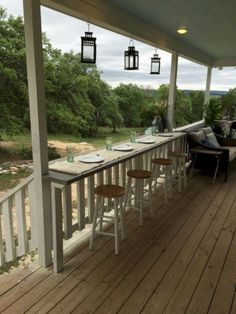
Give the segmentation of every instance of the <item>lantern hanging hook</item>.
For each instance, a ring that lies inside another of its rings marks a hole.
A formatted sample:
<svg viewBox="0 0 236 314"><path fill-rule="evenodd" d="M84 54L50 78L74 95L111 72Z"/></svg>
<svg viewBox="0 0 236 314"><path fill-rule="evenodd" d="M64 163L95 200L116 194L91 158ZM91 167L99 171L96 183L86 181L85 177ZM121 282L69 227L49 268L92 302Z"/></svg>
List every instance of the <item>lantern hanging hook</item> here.
<svg viewBox="0 0 236 314"><path fill-rule="evenodd" d="M129 44L130 47L131 45L134 46L134 44L133 39L130 39Z"/></svg>
<svg viewBox="0 0 236 314"><path fill-rule="evenodd" d="M90 23L89 22L87 23L88 27L88 32L90 32Z"/></svg>

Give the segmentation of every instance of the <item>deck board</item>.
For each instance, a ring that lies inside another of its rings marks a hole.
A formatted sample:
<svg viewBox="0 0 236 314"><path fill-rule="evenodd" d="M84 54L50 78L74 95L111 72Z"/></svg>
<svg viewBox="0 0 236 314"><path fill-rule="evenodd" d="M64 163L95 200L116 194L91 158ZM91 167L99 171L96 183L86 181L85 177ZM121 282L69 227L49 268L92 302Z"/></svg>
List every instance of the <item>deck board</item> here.
<svg viewBox="0 0 236 314"><path fill-rule="evenodd" d="M218 177L215 184L211 185L211 178L203 176L197 174L189 180L187 190L181 193L176 192L173 198L168 205L164 207L163 199L158 196L155 200L156 213L154 219L146 218L143 228L139 226L137 216L132 212L126 216L126 223L127 239L120 244L121 252L117 257L114 253L114 240L107 237L98 237L95 242L95 248L92 252L88 250L86 233L82 240L72 244L65 253L65 268L60 274L53 273L52 268L44 269L34 264L32 266L1 277L0 294L0 305L1 313L110 313L213 313L234 313L236 301L234 297L234 287L236 280L236 269L235 265L236 251L236 202L235 198L236 182L236 173L232 173L227 183L223 182L222 177Z"/></svg>

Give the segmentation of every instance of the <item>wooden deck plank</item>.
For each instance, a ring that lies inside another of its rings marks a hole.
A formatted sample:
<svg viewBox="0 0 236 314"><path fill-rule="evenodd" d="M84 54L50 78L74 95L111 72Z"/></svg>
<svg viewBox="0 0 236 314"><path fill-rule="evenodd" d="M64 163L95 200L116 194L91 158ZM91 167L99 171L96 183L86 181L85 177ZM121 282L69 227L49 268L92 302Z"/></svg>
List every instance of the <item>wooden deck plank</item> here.
<svg viewBox="0 0 236 314"><path fill-rule="evenodd" d="M172 224L166 228L165 233L161 237L156 240L154 245L149 249L144 259L142 259L122 281L99 308L96 312L101 313L114 313L119 310L122 305L137 286L145 277L159 258L158 270L160 267L163 271L175 256L190 233L192 228L191 223L192 219L194 221L200 218L192 214L195 209L199 207L199 199L196 198L189 207L184 204L185 207L182 206L182 212ZM173 227L175 230L174 238L169 238ZM153 275L147 278L147 282L148 282L153 280ZM184 232L179 233L179 231L184 228ZM143 291L142 298L144 297L145 289ZM202 208L204 209L203 203Z"/></svg>
<svg viewBox="0 0 236 314"><path fill-rule="evenodd" d="M111 247L112 247L110 239L106 238L99 238L96 243L97 247L94 251L89 251L86 246L80 253L73 256L66 264L65 270L63 270L59 275L51 271L48 277L38 285L36 284L26 290L22 291L20 296L15 294L13 290L6 295L6 301L8 298L8 301L6 313L14 313L15 310L19 311L20 308L23 312L23 309L28 308L32 305L38 300L38 301L44 296L50 300L52 299L50 293L55 287L60 290L60 286L63 281L67 284L67 280L72 282L77 281L76 275L84 273L89 273L91 270L90 265L91 261L93 264L100 263L106 256L106 252L110 253ZM13 297L15 298L14 302L11 302ZM94 257L90 259L90 257Z"/></svg>
<svg viewBox="0 0 236 314"><path fill-rule="evenodd" d="M32 307L32 312L37 312L39 309L47 311L56 304L55 298L59 300L63 297L61 289L59 283L63 281L63 286L66 285L65 279L64 272L62 272L59 277L53 275L45 280L40 286L33 288L29 292L29 294L27 294L18 301L14 303L14 305L9 307L9 311L12 311L17 308L17 309L26 310L36 302L36 300L42 298L45 294L45 298ZM71 276L75 277L77 275L73 272L72 274L70 265L66 265L66 269L70 269ZM80 271L82 271L80 263L76 260L77 269L80 265ZM53 290L55 286L59 290L60 290L58 294ZM86 274L92 270L88 268ZM136 223L134 227L139 229ZM48 299L48 305L44 306L45 302L46 304ZM77 284L80 281L74 280ZM82 268L86 268L87 264ZM92 258L95 259L94 255ZM53 295L55 295L54 297L53 299ZM70 279L67 280L70 281Z"/></svg>
<svg viewBox="0 0 236 314"><path fill-rule="evenodd" d="M214 293L214 296L212 300L211 305L209 309L209 314L230 313L230 309L234 298L235 293L236 273L235 260L236 262L236 236L234 233L234 237L223 269L218 283Z"/></svg>
<svg viewBox="0 0 236 314"><path fill-rule="evenodd" d="M190 304L188 306L187 313L199 313L199 311L208 312L212 297L214 293L220 275L223 268L228 251L232 241L233 236L235 233L236 209L236 205L234 201L234 205L231 209L226 221L223 226L216 244L209 260L205 268L204 272L191 300ZM236 183L231 191L234 196L233 191L235 191ZM226 210L225 206L223 210Z"/></svg>
<svg viewBox="0 0 236 314"><path fill-rule="evenodd" d="M144 237L138 244L134 249L129 251L129 253L125 258L121 258L121 263L112 269L111 273L106 276L106 273L102 272L102 269L97 269L94 274L91 274L87 279L87 283L91 291L99 291L99 293L110 286L115 284L120 281L139 260L139 259L143 257L148 248L153 244L155 238L159 233L163 232L161 226L161 222L157 221L154 223L155 227L152 233L150 233L146 239ZM68 298L63 301L59 306L55 307L55 313L60 311L64 308L65 304L69 304L69 309L67 305L67 308L69 311L85 297L83 285L79 285ZM79 312L84 311L79 307L75 308L75 312ZM165 222L169 223L169 218L167 218ZM172 233L169 233L170 238ZM105 269L108 269L105 265ZM98 299L101 301L101 298Z"/></svg>
<svg viewBox="0 0 236 314"><path fill-rule="evenodd" d="M132 213L127 215L127 240L122 242L120 255L114 256L114 240L107 237L97 237L96 242L96 247L94 251L88 251L88 239L85 235L81 242L72 244L65 253L65 269L59 274L52 273L52 268L46 269L33 267L2 277L0 288L0 312L7 313L95 313L169 313L173 314L184 313L204 313L217 314L236 313L236 303L234 287L236 280L236 270L234 266L236 257L236 210L235 191L236 185L235 174L224 184L219 176L215 185L210 184L211 178L196 175L188 181L188 189L181 194L177 193L167 206L162 206L164 199L157 199L156 206L161 206L153 219L146 219L143 227L139 227L138 220Z"/></svg>
<svg viewBox="0 0 236 314"><path fill-rule="evenodd" d="M59 312L64 308L64 304L68 304L67 305L66 307L69 312L74 305L74 302L79 302L80 298L84 297L84 286L83 286L85 281L82 281L81 285L75 286L73 290L64 297L66 298L62 300L60 304L53 309L53 312ZM99 276L106 276L107 272L109 269L109 263L108 265L104 264L102 264L102 269L96 268L95 273L95 279L93 280L96 280L96 274L99 274ZM111 265L111 269L115 268L116 264L114 262L118 262L126 258L127 257L122 255L116 256L112 253L111 256L109 256L108 263L110 258L113 260L113 264ZM148 225L144 227L146 228L141 228L138 226L138 222L136 219L135 224L137 227L137 233L140 235L141 230L144 229L148 228L149 230L149 234L150 232L150 226L148 227ZM128 253L133 249L133 245L137 240L132 243L132 238L128 236L127 240L128 238L130 242L130 247L127 248L126 251ZM141 235L140 241L144 241L145 237ZM157 226L155 221L153 221L153 227L156 228ZM126 243L127 242L125 242L120 245L125 247ZM89 284L89 280L87 277L86 280Z"/></svg>
<svg viewBox="0 0 236 314"><path fill-rule="evenodd" d="M171 296L174 292L179 282L180 281L200 244L208 230L211 223L216 219L221 218L222 224L227 215L234 199L225 198L227 194L227 189L221 188L219 192L216 197L207 209L205 213L202 217L198 224L194 227L191 235L181 251L171 266L169 270L165 275L153 294L145 308L143 313L149 313L152 311L158 312L162 312L166 307ZM219 222L218 228L218 232L222 225ZM220 216L220 209L223 212Z"/></svg>
<svg viewBox="0 0 236 314"><path fill-rule="evenodd" d="M227 217L231 207L234 195L228 193L226 197L225 201L221 207L221 209L214 218L211 224L200 245L196 251L188 267L185 271L184 275L178 285L166 309L165 308L165 313L181 313L185 312L203 272L205 268L209 258L215 246L221 229ZM232 186L230 190L232 193L235 188L235 184L233 190Z"/></svg>
<svg viewBox="0 0 236 314"><path fill-rule="evenodd" d="M160 260L159 259L136 289L133 294L119 312L124 313L130 311L133 313L141 311L152 294L154 294L150 301L146 310L147 313L160 313L168 296L168 291L166 297L160 289L162 298L157 294L159 293L152 293L165 275L170 265L171 267L180 254L184 247L186 250L186 254L192 255L192 249L194 249L194 240L191 244L192 246L188 247L187 243L191 241L192 232L197 224L199 227L199 233L201 238L202 234L207 229L209 222L212 218L217 210L214 206L211 207L211 211L208 216L205 211L207 210L210 203L215 197L224 198L225 194L219 194L220 187L212 187L211 198L207 197L203 198L203 200L197 199L198 205L193 213L193 214L180 231L180 238L183 237L182 244L177 238L178 244L172 245L167 249L167 253L162 256ZM178 260L177 265L180 269L181 265ZM159 302L155 302L157 295ZM173 276L179 276L175 272ZM184 265L184 260L180 260ZM182 255L182 259L186 257ZM175 279L173 277L173 285Z"/></svg>
<svg viewBox="0 0 236 314"><path fill-rule="evenodd" d="M103 303L103 302L110 293L129 272L140 259L136 257L143 252L144 257L146 251L153 243L158 235L162 234L165 230L167 225L171 223L174 219L173 211L172 213L169 206L167 214L162 222L157 220L157 230L153 235L151 234L149 239L145 243L143 242L136 246L134 251L130 253L126 260L123 260L117 268L115 269L96 286L94 288L88 296L75 308L73 312L80 312L82 313L87 311L91 312ZM176 217L178 215L177 208L180 212L182 206L176 207L175 202L172 205L172 211L175 210ZM191 197L195 194L196 188L192 187L192 193L187 196L185 200L189 201ZM175 234L172 230L172 237L174 233ZM168 234L171 236L171 233Z"/></svg>

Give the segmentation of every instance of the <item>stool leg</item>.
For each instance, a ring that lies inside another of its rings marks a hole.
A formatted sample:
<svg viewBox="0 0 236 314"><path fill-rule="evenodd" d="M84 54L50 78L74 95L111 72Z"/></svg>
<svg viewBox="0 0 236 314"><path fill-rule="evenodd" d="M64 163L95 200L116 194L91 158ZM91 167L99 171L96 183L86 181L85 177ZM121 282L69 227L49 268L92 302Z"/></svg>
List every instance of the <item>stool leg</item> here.
<svg viewBox="0 0 236 314"><path fill-rule="evenodd" d="M168 178L169 190L169 194L171 198L172 196L172 167L171 165L167 167Z"/></svg>
<svg viewBox="0 0 236 314"><path fill-rule="evenodd" d="M95 232L97 223L98 207L99 203L98 202L98 198L96 204L94 211L93 219L92 228L91 232L90 239L89 249L92 250L94 246Z"/></svg>
<svg viewBox="0 0 236 314"><path fill-rule="evenodd" d="M114 227L115 231L114 229L115 235L115 254L119 254L119 226L118 222L119 223L118 206L118 201L115 197L114 202L115 207L114 212Z"/></svg>
<svg viewBox="0 0 236 314"><path fill-rule="evenodd" d="M168 180L169 182L168 174L169 176L168 171L168 167L165 167L165 180L164 184L165 192L165 204L169 203L168 202L168 195L169 184Z"/></svg>
<svg viewBox="0 0 236 314"><path fill-rule="evenodd" d="M152 189L152 178L150 178L149 181L149 200L150 212L152 218L153 216L153 204Z"/></svg>
<svg viewBox="0 0 236 314"><path fill-rule="evenodd" d="M143 225L143 203L144 185L143 180L137 180L136 186L138 187L136 193L137 191L137 197L139 200L140 206L139 204L140 212L140 225Z"/></svg>
<svg viewBox="0 0 236 314"><path fill-rule="evenodd" d="M120 215L120 221L121 237L123 241L125 238L124 226L123 213L123 198L120 198L119 202L120 206L119 205Z"/></svg>
<svg viewBox="0 0 236 314"><path fill-rule="evenodd" d="M128 203L129 196L131 192L131 188L132 180L129 176L128 179L127 184L127 188L124 201L124 208L123 206L124 213L126 213L127 201Z"/></svg>
<svg viewBox="0 0 236 314"><path fill-rule="evenodd" d="M98 200L98 212L100 215L99 230L102 231L103 227L103 219L104 211L105 199L103 197L99 197ZM100 214L99 212L100 210Z"/></svg>

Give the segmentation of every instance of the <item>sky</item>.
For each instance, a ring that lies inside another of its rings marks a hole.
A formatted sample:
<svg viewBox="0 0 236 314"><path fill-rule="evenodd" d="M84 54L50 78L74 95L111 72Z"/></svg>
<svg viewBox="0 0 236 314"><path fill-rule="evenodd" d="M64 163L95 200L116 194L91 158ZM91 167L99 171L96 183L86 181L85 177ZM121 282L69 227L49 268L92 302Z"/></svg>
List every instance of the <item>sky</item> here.
<svg viewBox="0 0 236 314"><path fill-rule="evenodd" d="M158 49L158 53L161 58L161 75L150 75L150 66L151 58L155 52L155 47L134 40L134 44L139 53L139 61L140 65L138 71L124 71L124 52L128 47L130 38L114 33L91 24L89 29L93 32L93 36L97 38L97 67L101 74L102 79L110 85L114 87L122 83L130 83L145 87L157 89L162 84L169 84L170 76L171 54L162 50ZM81 39L80 38L88 28L87 23L69 16L57 12L41 6L42 29L46 34L54 48L60 49L64 52L72 50L77 53L80 52ZM205 90L207 67L194 63L182 58L179 58L178 68L177 85L179 89ZM213 69L212 75L211 90L227 90L236 87L236 69L232 67L220 69ZM6 9L8 14L23 16L23 0L0 0L0 5Z"/></svg>

